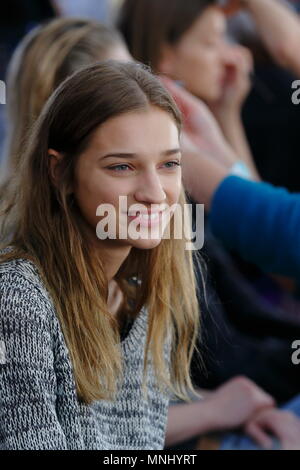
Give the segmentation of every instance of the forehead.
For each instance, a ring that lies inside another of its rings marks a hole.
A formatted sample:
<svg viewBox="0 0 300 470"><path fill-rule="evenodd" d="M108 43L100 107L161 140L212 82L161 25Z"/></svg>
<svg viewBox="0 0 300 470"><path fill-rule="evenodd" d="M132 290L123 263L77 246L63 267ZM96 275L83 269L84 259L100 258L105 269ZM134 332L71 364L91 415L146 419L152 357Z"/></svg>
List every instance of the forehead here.
<svg viewBox="0 0 300 470"><path fill-rule="evenodd" d="M199 35L204 37L209 34L224 34L226 30L226 18L223 12L217 7L212 6L205 9L203 13L198 17L189 29L184 35Z"/></svg>
<svg viewBox="0 0 300 470"><path fill-rule="evenodd" d="M109 119L97 129L93 134L90 143L89 148L105 153L107 151L111 152L113 150L134 153L141 153L158 152L167 150L173 146L178 146L179 142L179 132L175 121L172 115L165 111L155 106L150 106L146 109L125 113Z"/></svg>

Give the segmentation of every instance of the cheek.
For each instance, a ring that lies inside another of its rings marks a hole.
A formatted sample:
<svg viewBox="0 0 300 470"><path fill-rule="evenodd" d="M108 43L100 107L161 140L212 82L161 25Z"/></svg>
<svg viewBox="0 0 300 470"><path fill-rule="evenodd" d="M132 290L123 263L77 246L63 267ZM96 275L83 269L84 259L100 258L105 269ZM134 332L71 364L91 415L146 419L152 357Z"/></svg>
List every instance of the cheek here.
<svg viewBox="0 0 300 470"><path fill-rule="evenodd" d="M183 73L192 73L195 77L195 68L197 75L201 69L202 70L205 63L204 55L201 50L201 45L193 43L182 46L179 52L178 59L178 66L181 67Z"/></svg>
<svg viewBox="0 0 300 470"><path fill-rule="evenodd" d="M203 82L208 80L219 73L221 65L221 59L220 55L218 51L212 48L208 48L200 44L194 44L190 49L186 51L185 58L183 64L188 71L194 81Z"/></svg>
<svg viewBox="0 0 300 470"><path fill-rule="evenodd" d="M114 191L107 189L112 187L101 182L96 178L92 176L82 178L78 181L75 190L75 198L83 216L89 223L93 225L97 223L97 219L96 212L99 205L104 204L111 204L115 206L116 202L118 198L114 196Z"/></svg>
<svg viewBox="0 0 300 470"><path fill-rule="evenodd" d="M218 58L218 56L214 51L206 50L204 49L201 56L201 62L199 59L199 66L201 66L201 71L199 75L201 80L201 75L203 80L212 78L212 77L216 76L219 72L219 68L220 62Z"/></svg>
<svg viewBox="0 0 300 470"><path fill-rule="evenodd" d="M95 194L95 193L85 189L86 188L80 188L75 194L78 205L82 215L85 220L93 226L96 222L97 218L96 213L98 205L102 203L102 198Z"/></svg>
<svg viewBox="0 0 300 470"><path fill-rule="evenodd" d="M177 64L177 74L179 78L185 82L187 88L193 93L198 96L205 96L207 88L211 87L211 82L214 81L214 77L216 70L216 64L211 54L208 54L205 50L201 50L201 46L197 45L189 50L181 51L180 59Z"/></svg>
<svg viewBox="0 0 300 470"><path fill-rule="evenodd" d="M179 201L180 195L182 188L182 179L181 174L172 179L172 181L168 181L167 185L165 186L165 190L169 197L171 204L177 203Z"/></svg>

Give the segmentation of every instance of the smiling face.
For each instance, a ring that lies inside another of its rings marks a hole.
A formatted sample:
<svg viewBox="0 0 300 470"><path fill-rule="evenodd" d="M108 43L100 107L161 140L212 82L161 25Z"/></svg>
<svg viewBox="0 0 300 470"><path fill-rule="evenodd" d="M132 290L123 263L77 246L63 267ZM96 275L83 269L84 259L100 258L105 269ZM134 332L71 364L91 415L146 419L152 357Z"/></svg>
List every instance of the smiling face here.
<svg viewBox="0 0 300 470"><path fill-rule="evenodd" d="M96 239L99 246L112 247L120 246L147 249L153 248L159 244L168 220L167 215L167 206L171 206L179 201L181 186L181 177L179 139L179 133L175 122L171 115L157 107L150 106L146 109L123 114L108 120L93 133L88 148L80 155L75 168L74 194L82 216L92 236ZM96 226L102 218L96 215L98 207L103 204L110 204L116 209L116 239L98 240L96 233ZM134 224L141 235L139 239L130 238L130 231L127 239L119 239L119 222L122 227L128 228ZM162 229L156 238L145 237L146 233L155 228L160 221ZM136 218L130 215L135 213L133 204L143 204L143 213ZM125 196L127 200L127 206L119 210L120 196Z"/></svg>
<svg viewBox="0 0 300 470"><path fill-rule="evenodd" d="M192 93L198 97L207 101L214 101L220 98L225 74L226 50L224 47L225 42L226 22L224 14L217 7L208 7L196 20L175 45L164 45L161 60L158 66L159 71L166 73L175 79L184 82L185 87Z"/></svg>

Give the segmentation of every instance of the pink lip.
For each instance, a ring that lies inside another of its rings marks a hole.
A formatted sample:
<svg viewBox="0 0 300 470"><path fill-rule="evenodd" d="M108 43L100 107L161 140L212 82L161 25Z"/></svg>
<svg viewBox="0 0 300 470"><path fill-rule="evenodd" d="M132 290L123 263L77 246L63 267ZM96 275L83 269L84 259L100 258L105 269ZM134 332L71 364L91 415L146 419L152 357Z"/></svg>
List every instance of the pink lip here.
<svg viewBox="0 0 300 470"><path fill-rule="evenodd" d="M137 215L131 216L128 215L128 217L130 221L135 220L139 223L136 225L140 225L142 227L153 227L158 226L161 222L162 218L162 214L166 211L161 211L159 212L144 212ZM143 219L142 215L149 215L151 214L158 214L158 217L153 220L149 219L148 220L144 219Z"/></svg>
<svg viewBox="0 0 300 470"><path fill-rule="evenodd" d="M156 214L160 214L165 211L147 212L145 212L137 211L137 214L136 215L132 215L132 216L128 214L129 217L137 217L141 215L146 215L150 216Z"/></svg>

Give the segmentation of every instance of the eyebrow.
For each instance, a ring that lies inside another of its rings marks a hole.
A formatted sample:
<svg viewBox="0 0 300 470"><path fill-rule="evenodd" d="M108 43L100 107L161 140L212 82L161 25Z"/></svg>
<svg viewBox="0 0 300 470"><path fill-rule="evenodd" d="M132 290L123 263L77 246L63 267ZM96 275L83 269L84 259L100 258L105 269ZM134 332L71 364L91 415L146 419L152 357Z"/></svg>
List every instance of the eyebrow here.
<svg viewBox="0 0 300 470"><path fill-rule="evenodd" d="M99 160L103 160L110 157L127 158L132 159L137 158L137 154L135 153L127 153L121 152L123 153L114 153L106 154L106 155L99 158ZM172 149L161 152L160 155L163 157L167 157L176 154L181 153L181 149L179 148L174 148L176 149Z"/></svg>

